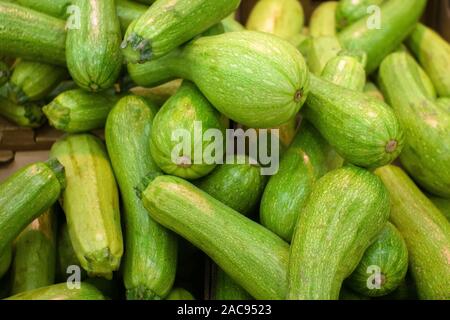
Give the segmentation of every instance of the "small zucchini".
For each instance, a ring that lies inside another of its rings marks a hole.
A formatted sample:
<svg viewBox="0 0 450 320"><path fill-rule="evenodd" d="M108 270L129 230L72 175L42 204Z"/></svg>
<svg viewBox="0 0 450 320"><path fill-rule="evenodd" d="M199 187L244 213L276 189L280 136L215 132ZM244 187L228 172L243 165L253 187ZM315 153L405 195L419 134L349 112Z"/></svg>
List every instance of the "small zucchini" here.
<svg viewBox="0 0 450 320"><path fill-rule="evenodd" d="M12 246L10 245L5 247L4 248L2 252L0 252L0 279L7 273L10 267L12 260Z"/></svg>
<svg viewBox="0 0 450 320"><path fill-rule="evenodd" d="M253 300L253 298L239 285L230 278L223 270L216 266L214 275L212 293L212 300Z"/></svg>
<svg viewBox="0 0 450 320"><path fill-rule="evenodd" d="M194 296L188 291L186 289L180 288L173 288L168 295L165 300L195 300Z"/></svg>
<svg viewBox="0 0 450 320"><path fill-rule="evenodd" d="M366 75L363 63L362 63L355 57L349 55L343 54L339 54L338 56L333 58L329 60L322 72L321 77L323 79L331 82L337 85L353 90L361 92L363 91L366 81Z"/></svg>
<svg viewBox="0 0 450 320"><path fill-rule="evenodd" d="M27 103L23 105L19 105L14 103L8 99L4 98L0 96L0 115L4 117L16 125L24 127L37 128L43 125L45 121L45 117L44 114L39 106L33 103Z"/></svg>
<svg viewBox="0 0 450 320"><path fill-rule="evenodd" d="M321 37L311 38L310 42L310 46L308 50L308 64L309 68L314 75L320 76L322 73L326 65L330 60L338 55L342 48L338 40L335 36L325 36Z"/></svg>
<svg viewBox="0 0 450 320"><path fill-rule="evenodd" d="M87 283L80 283L80 288L69 288L67 283L61 283L17 294L4 300L105 300L103 294L97 289L93 286Z"/></svg>
<svg viewBox="0 0 450 320"><path fill-rule="evenodd" d="M309 30L311 36L315 38L318 37L331 37L336 36L336 9L338 5L338 1L326 1L319 4L317 8L313 11L310 19Z"/></svg>

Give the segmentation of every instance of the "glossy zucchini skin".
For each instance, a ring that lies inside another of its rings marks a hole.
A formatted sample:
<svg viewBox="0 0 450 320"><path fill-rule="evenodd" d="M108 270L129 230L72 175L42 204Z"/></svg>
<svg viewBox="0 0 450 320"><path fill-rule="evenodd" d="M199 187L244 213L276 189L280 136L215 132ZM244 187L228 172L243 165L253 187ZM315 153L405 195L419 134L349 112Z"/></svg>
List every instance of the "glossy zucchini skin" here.
<svg viewBox="0 0 450 320"><path fill-rule="evenodd" d="M11 264L12 258L12 246L10 245L5 247L4 248L2 252L0 252L0 279L7 273Z"/></svg>
<svg viewBox="0 0 450 320"><path fill-rule="evenodd" d="M336 16L337 28L342 29L352 24L360 19L369 15L368 11L370 6L379 6L386 0L340 0L337 5L336 12L335 11Z"/></svg>
<svg viewBox="0 0 450 320"><path fill-rule="evenodd" d="M412 51L431 79L439 95L443 97L450 97L450 44L437 33L431 29L420 23L418 23L407 40L406 42L408 46Z"/></svg>
<svg viewBox="0 0 450 320"><path fill-rule="evenodd" d="M131 77L138 85L147 86L154 86L178 77L192 80L214 107L227 117L243 125L254 128L271 128L285 123L294 117L302 106L309 91L309 77L306 64L300 52L288 42L273 35L251 31L241 31L200 38L190 43L182 49L173 52L157 60L140 65L129 64L128 69ZM267 80L267 74L272 76Z"/></svg>
<svg viewBox="0 0 450 320"><path fill-rule="evenodd" d="M311 37L319 37L336 36L336 9L338 5L338 1L325 1L320 4L313 12L310 19L309 30Z"/></svg>
<svg viewBox="0 0 450 320"><path fill-rule="evenodd" d="M404 280L408 267L408 253L405 241L399 231L392 224L388 222L376 239L365 252L357 267L346 281L347 285L356 292L369 297L375 297L384 296L396 290ZM370 269L375 267L380 269L380 275L373 277L375 271ZM368 287L371 283L373 286Z"/></svg>
<svg viewBox="0 0 450 320"><path fill-rule="evenodd" d="M344 279L348 277L356 267L366 250L385 225L389 216L389 194L379 178L366 170L352 166L347 166L330 172L324 176L315 184L306 204L302 210L295 229L290 251L288 299L313 300L337 300Z"/></svg>
<svg viewBox="0 0 450 320"><path fill-rule="evenodd" d="M78 6L80 19L79 26L73 26L68 28L67 33L66 50L67 66L71 75L77 84L82 88L86 90L96 92L101 91L110 87L115 83L120 73L123 60L120 49L121 35L120 24L116 12L115 4L114 0L104 0L100 1L92 0L74 0L73 5Z"/></svg>
<svg viewBox="0 0 450 320"><path fill-rule="evenodd" d="M385 165L395 160L402 150L404 138L402 129L394 113L389 106L380 101L370 97L362 93L339 86L311 75L311 89L304 112L305 117L310 121L337 152L341 156L350 163L363 167L372 168Z"/></svg>
<svg viewBox="0 0 450 320"><path fill-rule="evenodd" d="M174 49L211 27L236 10L241 0L218 0L214 1L202 0L158 0L139 18L132 23L128 28L122 44L123 54L127 63L141 63L162 57Z"/></svg>
<svg viewBox="0 0 450 320"><path fill-rule="evenodd" d="M314 183L327 172L327 154L329 147L328 143L322 138L315 128L304 120L292 144L282 157L278 173L270 178L268 183L264 191L260 206L260 220L261 224L281 237L287 242L291 241L297 219L312 189Z"/></svg>
<svg viewBox="0 0 450 320"><path fill-rule="evenodd" d="M158 175L162 173L155 163L150 152L149 141L152 133L152 121L155 115L148 103L143 98L134 96L126 96L119 101L108 117L105 134L107 147L111 158L111 162L119 185L123 204L123 215L125 226L125 251L123 273L128 299L162 299L169 293L175 279L177 260L177 239L172 233L154 221L148 214L141 200L136 191L146 180L151 175Z"/></svg>
<svg viewBox="0 0 450 320"><path fill-rule="evenodd" d="M343 54L329 60L321 74L321 78L328 81L340 86L353 90L361 92L363 91L366 81L366 75L364 65L355 57Z"/></svg>
<svg viewBox="0 0 450 320"><path fill-rule="evenodd" d="M92 285L85 283L81 283L79 289L69 289L66 283L61 283L17 294L4 300L105 300L105 299L102 293Z"/></svg>
<svg viewBox="0 0 450 320"><path fill-rule="evenodd" d="M56 212L51 208L35 220L23 230L15 242L15 252L12 270L12 285L11 294L16 294L55 284L56 250Z"/></svg>
<svg viewBox="0 0 450 320"><path fill-rule="evenodd" d="M0 213L0 253L19 235L22 230L36 218L52 206L60 196L61 190L65 187L64 169L58 161L54 160L50 160L46 162L39 162L25 167L19 170L0 184L0 207L2 210Z"/></svg>
<svg viewBox="0 0 450 320"><path fill-rule="evenodd" d="M210 173L216 166L216 162L211 163L209 159L205 158L203 152L210 148L214 148L214 141L203 139L205 132L210 129L215 129L223 131L220 121L220 115L211 105L194 84L185 80L177 93L166 102L157 114L153 122L152 134L150 138L150 150L155 162L161 170L168 174L175 175L187 179L195 179L200 178ZM202 145L202 153L195 155L199 145ZM179 148L180 144L189 146L189 148ZM178 133L184 135L180 136L173 136ZM189 136L185 135L182 131L187 132ZM197 127L200 123L201 127Z"/></svg>
<svg viewBox="0 0 450 320"><path fill-rule="evenodd" d="M351 51L365 52L367 55L366 73L369 74L376 70L384 58L398 47L414 28L425 8L427 0L392 0L384 2L380 7L381 28L377 29L370 25L365 16L341 31L338 35L340 41L343 47Z"/></svg>
<svg viewBox="0 0 450 320"><path fill-rule="evenodd" d="M0 60L0 87L4 85L9 79L10 75L10 69L9 65L4 62L5 61Z"/></svg>
<svg viewBox="0 0 450 320"><path fill-rule="evenodd" d="M8 99L4 98L0 96L0 115L4 117L13 123L20 126L24 127L37 128L43 125L45 121L45 117L43 113L41 108L35 104L29 103L23 105L19 105L14 103Z"/></svg>
<svg viewBox="0 0 450 320"><path fill-rule="evenodd" d="M382 179L391 196L391 211L390 220L397 228L404 238L409 252L409 268L417 288L417 292L420 299L428 299L432 300L441 299L446 300L450 299L450 262L448 258L448 252L450 252L450 223L443 215L420 190L401 168L390 166L380 168L374 172Z"/></svg>
<svg viewBox="0 0 450 320"><path fill-rule="evenodd" d="M0 46L0 55L23 58L31 61L35 61L65 66L65 46L66 34L64 21L12 3L0 2L0 42L7 45Z"/></svg>
<svg viewBox="0 0 450 320"><path fill-rule="evenodd" d="M239 155L234 158L233 163L219 165L212 173L196 182L196 186L231 208L240 213L247 216L253 212L259 201L267 181L265 176L261 175L261 168L256 164L250 164L250 160L247 156Z"/></svg>
<svg viewBox="0 0 450 320"><path fill-rule="evenodd" d="M400 157L401 162L410 175L423 187L430 192L443 197L450 197L450 114L443 110L423 92L423 87L417 84L417 64L412 57L405 53L398 52L390 55L385 59L380 67L379 76L380 87L389 103L395 112L405 131L406 140L405 147Z"/></svg>
<svg viewBox="0 0 450 320"><path fill-rule="evenodd" d="M212 294L212 300L253 300L253 298L240 286L229 277L223 270L216 266L216 270L215 275Z"/></svg>
<svg viewBox="0 0 450 320"><path fill-rule="evenodd" d="M51 102L47 105L43 107L43 111L52 126L65 132L72 133L78 133L90 131L96 129L104 128L108 114L119 99L112 95L88 92L82 89L75 89L66 91L60 94Z"/></svg>
<svg viewBox="0 0 450 320"><path fill-rule="evenodd" d="M97 138L89 134L67 135L54 144L51 150L51 155L59 160L65 166L67 186L62 196L62 206L66 216L70 235L74 249L82 267L91 275L100 276L110 279L113 271L116 271L119 267L123 251L123 243L120 222L119 199L117 187L112 169L103 143Z"/></svg>
<svg viewBox="0 0 450 320"><path fill-rule="evenodd" d="M8 94L9 99L18 104L22 104L29 101L37 101L47 96L67 75L67 70L64 68L42 63L22 60L15 65L8 86Z"/></svg>
<svg viewBox="0 0 450 320"><path fill-rule="evenodd" d="M195 300L194 296L188 291L186 289L180 288L173 288L168 295L165 300Z"/></svg>
<svg viewBox="0 0 450 320"><path fill-rule="evenodd" d="M450 222L450 199L441 198L437 197L430 197L430 199L433 203Z"/></svg>
<svg viewBox="0 0 450 320"><path fill-rule="evenodd" d="M283 240L265 228L240 214L189 183L177 177L171 176L159 176L151 182L143 194L144 205L154 219L161 224L179 234L210 256L236 283L240 285L256 299L284 299L286 295L287 283L287 270L289 247ZM218 238L217 234L222 234Z"/></svg>

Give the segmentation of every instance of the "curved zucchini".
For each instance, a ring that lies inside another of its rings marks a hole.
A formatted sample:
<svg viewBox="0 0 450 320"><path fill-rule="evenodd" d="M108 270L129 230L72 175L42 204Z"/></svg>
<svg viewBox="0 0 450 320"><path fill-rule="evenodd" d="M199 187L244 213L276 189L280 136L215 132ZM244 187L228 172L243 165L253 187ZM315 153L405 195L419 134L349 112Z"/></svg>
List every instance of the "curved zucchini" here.
<svg viewBox="0 0 450 320"><path fill-rule="evenodd" d="M309 30L311 37L319 37L336 36L336 9L338 5L338 1L326 1L319 4L319 5L313 12L310 19Z"/></svg>
<svg viewBox="0 0 450 320"><path fill-rule="evenodd" d="M368 75L375 71L385 57L399 46L414 28L421 16L425 8L427 0L390 0L383 3L380 8L379 17L381 19L379 28L375 25L369 24L366 16L360 19L342 31L338 35L339 39L343 47L351 51L364 52L367 54L367 61L366 70Z"/></svg>
<svg viewBox="0 0 450 320"><path fill-rule="evenodd" d="M5 44L0 47L0 55L18 57L34 61L65 66L65 48L66 34L64 21L12 3L0 2L0 43Z"/></svg>
<svg viewBox="0 0 450 320"><path fill-rule="evenodd" d="M450 250L450 223L420 190L401 168L391 166L379 168L375 173L382 179L391 196L391 211L390 220L397 228L403 236L407 246L409 255L409 267L416 285L419 298L432 300L441 299L446 300L450 299L450 262L448 254Z"/></svg>
<svg viewBox="0 0 450 320"><path fill-rule="evenodd" d="M20 126L24 127L37 128L43 125L45 121L45 117L43 113L41 108L35 104L29 103L23 105L19 105L12 102L8 99L4 98L0 96L0 115L1 115L10 121Z"/></svg>
<svg viewBox="0 0 450 320"><path fill-rule="evenodd" d="M408 267L408 251L404 240L401 234L389 221L376 239L365 252L357 267L346 281L347 285L356 292L366 296L373 297L385 296L397 289L405 278Z"/></svg>
<svg viewBox="0 0 450 320"><path fill-rule="evenodd" d="M366 17L370 14L370 10L369 10L371 6L380 6L385 0L340 0L337 6L336 11L336 20L338 29L342 29L352 24L362 18Z"/></svg>
<svg viewBox="0 0 450 320"><path fill-rule="evenodd" d="M107 147L111 158L111 162L120 188L123 204L123 214L125 225L125 251L123 275L128 299L162 299L167 295L173 284L176 272L177 254L177 240L172 233L152 220L143 206L142 201L136 192L148 176L162 174L154 162L150 150L149 141L151 137L152 121L155 115L149 105L142 97L128 96L121 99L113 109L108 117L105 134Z"/></svg>
<svg viewBox="0 0 450 320"><path fill-rule="evenodd" d="M36 219L24 229L15 242L15 252L12 270L12 285L11 294L16 294L48 286L54 284L55 278L56 254L56 213L53 209L49 209L48 211Z"/></svg>
<svg viewBox="0 0 450 320"><path fill-rule="evenodd" d="M203 0L160 0L155 3L139 18L132 23L128 28L122 44L123 54L127 62L132 63L141 63L161 57L211 27L236 10L241 0L217 0L213 1Z"/></svg>
<svg viewBox="0 0 450 320"><path fill-rule="evenodd" d="M223 270L216 266L216 270L213 284L212 293L212 300L253 300L253 298L239 285L230 278Z"/></svg>
<svg viewBox="0 0 450 320"><path fill-rule="evenodd" d="M300 52L289 43L273 35L251 31L241 31L200 38L192 42L183 48L154 61L140 65L129 64L128 69L131 77L138 85L147 86L153 86L177 78L191 79L205 96L222 114L239 123L252 128L271 128L285 123L295 116L303 104L309 91L309 78L305 62ZM268 74L272 76L267 80Z"/></svg>
<svg viewBox="0 0 450 320"><path fill-rule="evenodd" d="M4 62L5 61L0 60L0 87L4 85L7 81L8 82L10 75L10 69L9 65Z"/></svg>
<svg viewBox="0 0 450 320"><path fill-rule="evenodd" d="M7 273L11 264L12 260L12 246L10 245L5 247L4 248L2 252L0 252L0 279Z"/></svg>
<svg viewBox="0 0 450 320"><path fill-rule="evenodd" d="M60 196L61 190L65 187L64 169L60 163L56 160L50 160L46 162L40 162L24 167L15 173L0 184L0 216L0 252L2 252L19 234L24 228L56 202Z"/></svg>
<svg viewBox="0 0 450 320"><path fill-rule="evenodd" d="M80 283L80 288L72 289L68 287L67 283L61 283L37 289L30 291L17 294L4 300L103 300L105 299L102 293L92 285L85 283Z"/></svg>
<svg viewBox="0 0 450 320"><path fill-rule="evenodd" d="M67 75L66 69L56 66L35 62L22 60L15 64L8 86L9 99L18 104L21 104L26 102L39 100L47 96Z"/></svg>
<svg viewBox="0 0 450 320"><path fill-rule="evenodd" d="M364 87L363 92L371 97L381 101L384 102L385 102L384 96L383 95L379 88L372 82L370 82L370 81L366 83Z"/></svg>
<svg viewBox="0 0 450 320"><path fill-rule="evenodd" d="M406 43L412 51L431 79L439 95L443 97L450 97L450 44L437 33L436 32L420 23L418 23L413 30Z"/></svg>
<svg viewBox="0 0 450 320"><path fill-rule="evenodd" d="M337 300L344 279L348 277L356 267L366 250L385 225L389 216L389 194L379 178L366 170L352 166L348 166L333 171L322 177L314 186L305 206L302 210L296 226L291 244L288 281L289 281L288 299L325 300Z"/></svg>
<svg viewBox="0 0 450 320"><path fill-rule="evenodd" d="M237 283L257 299L285 299L287 284L286 284L289 245L280 238L260 225L245 217L184 180L173 176L159 176L151 182L143 194L143 202L151 217L161 224L182 236L207 254Z"/></svg>
<svg viewBox="0 0 450 320"><path fill-rule="evenodd" d="M306 117L318 130L327 141L335 148L339 155L349 162L359 166L371 168L382 166L391 162L400 154L403 146L403 132L393 111L384 103L359 92L341 87L311 75L311 89L304 113Z"/></svg>
<svg viewBox="0 0 450 320"><path fill-rule="evenodd" d="M195 300L194 296L188 291L182 288L173 288L168 295L165 300Z"/></svg>
<svg viewBox="0 0 450 320"><path fill-rule="evenodd" d="M122 62L122 58L120 50L121 34L119 21L117 17L114 0L104 0L100 1L92 0L74 0L72 4L79 7L79 26L68 27L67 34L66 49L67 65L70 73L77 84L82 88L94 92L101 91L110 87L114 84L118 77L121 70Z"/></svg>
<svg viewBox="0 0 450 320"><path fill-rule="evenodd" d="M123 252L123 244L120 223L119 196L113 172L104 146L100 139L88 134L68 135L54 144L51 150L51 155L59 160L65 166L67 186L62 196L62 204L67 220L70 236L74 249L82 267L91 275L96 275L111 279L113 271L118 270Z"/></svg>
<svg viewBox="0 0 450 320"><path fill-rule="evenodd" d="M107 94L91 93L81 89L75 89L63 92L59 95L51 102L47 105L43 107L43 112L47 117L51 125L57 129L70 133L75 133L86 132L91 130L103 128L106 122L107 116L117 101L116 97Z"/></svg>
<svg viewBox="0 0 450 320"><path fill-rule="evenodd" d="M308 50L308 65L311 72L317 76L321 75L326 65L330 60L338 55L342 48L338 40L335 36L324 36L310 39L310 46Z"/></svg>
<svg viewBox="0 0 450 320"><path fill-rule="evenodd" d="M398 52L390 55L381 63L379 74L380 86L387 100L395 112L405 131L406 142L405 147L400 156L401 162L410 175L423 187L434 194L445 197L450 197L450 115L439 107L423 92L423 87L418 84L417 64L412 57L405 53Z"/></svg>
<svg viewBox="0 0 450 320"><path fill-rule="evenodd" d="M321 78L325 80L329 81L335 84L349 89L361 92L363 91L366 81L366 75L364 65L355 57L343 54L329 60L321 74Z"/></svg>
<svg viewBox="0 0 450 320"><path fill-rule="evenodd" d="M450 199L447 199L435 197L430 197L430 199L433 203L444 215L447 219L448 220L450 221Z"/></svg>

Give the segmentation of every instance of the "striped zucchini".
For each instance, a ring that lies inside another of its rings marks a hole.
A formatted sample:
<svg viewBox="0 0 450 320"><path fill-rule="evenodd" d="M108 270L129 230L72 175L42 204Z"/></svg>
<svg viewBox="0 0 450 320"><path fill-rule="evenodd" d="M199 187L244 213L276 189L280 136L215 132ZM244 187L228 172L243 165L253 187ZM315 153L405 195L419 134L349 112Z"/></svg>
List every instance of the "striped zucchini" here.
<svg viewBox="0 0 450 320"><path fill-rule="evenodd" d="M7 300L103 300L105 299L102 293L97 289L93 286L87 283L81 283L79 288L69 288L67 283L61 283L17 294L6 299Z"/></svg>
<svg viewBox="0 0 450 320"><path fill-rule="evenodd" d="M4 248L2 252L0 252L0 279L7 273L10 267L12 259L12 247L13 246L9 245L5 247Z"/></svg>
<svg viewBox="0 0 450 320"><path fill-rule="evenodd" d="M62 198L62 204L67 220L70 236L74 249L82 267L92 275L96 275L111 279L113 271L118 270L123 252L123 244L120 223L119 201L118 192L113 172L103 143L97 138L88 134L68 135L54 144L51 150L51 155L56 158L65 166L67 185Z"/></svg>
<svg viewBox="0 0 450 320"><path fill-rule="evenodd" d="M308 50L308 60L307 60L310 71L314 74L318 76L322 74L323 70L328 62L333 58L337 56L342 49L342 48L338 40L335 36L324 36L324 37L311 38L310 46Z"/></svg>
<svg viewBox="0 0 450 320"><path fill-rule="evenodd" d="M177 258L177 240L172 233L152 220L143 206L142 202L136 191L146 180L150 176L161 174L160 170L154 162L150 150L149 141L151 137L152 121L155 115L149 105L142 97L128 96L120 100L108 117L105 134L107 147L110 155L112 164L121 192L123 204L123 214L125 225L125 240L126 251L123 273L128 299L162 299L169 293L175 278Z"/></svg>
<svg viewBox="0 0 450 320"><path fill-rule="evenodd" d="M0 115L4 117L17 125L24 127L36 128L42 126L45 121L45 117L40 107L33 103L28 103L23 105L19 105L14 103L8 99L4 98L0 96Z"/></svg>
<svg viewBox="0 0 450 320"><path fill-rule="evenodd" d="M331 82L337 85L353 90L361 92L363 91L366 81L366 75L364 67L364 64L359 61L356 57L348 55L342 53L336 57L329 60L322 72L321 77L323 79Z"/></svg>
<svg viewBox="0 0 450 320"><path fill-rule="evenodd" d="M101 91L112 86L117 79L121 70L122 60L120 49L121 34L119 21L117 17L114 0L104 0L100 1L92 0L74 0L73 4L79 8L79 25L68 26L67 34L66 49L67 65L70 73L77 84L82 88L94 92Z"/></svg>
<svg viewBox="0 0 450 320"><path fill-rule="evenodd" d="M380 6L385 0L340 0L337 6L336 11L336 17L337 25L338 29L342 29L352 24L362 18L367 16L374 11L370 10L373 6Z"/></svg>
<svg viewBox="0 0 450 320"><path fill-rule="evenodd" d="M338 5L338 1L326 1L319 4L319 5L313 12L310 19L309 29L311 37L329 37L336 36L336 9Z"/></svg>
<svg viewBox="0 0 450 320"><path fill-rule="evenodd" d="M166 298L166 300L195 300L194 296L188 291L182 288L176 288L172 289Z"/></svg>
<svg viewBox="0 0 450 320"><path fill-rule="evenodd" d="M212 300L253 300L253 298L239 285L230 278L223 270L216 266L213 281L212 296Z"/></svg>
<svg viewBox="0 0 450 320"><path fill-rule="evenodd" d="M119 19L123 35L131 23L135 20L142 16L147 11L148 7L145 5L140 4L133 1L127 0L115 0L117 15Z"/></svg>

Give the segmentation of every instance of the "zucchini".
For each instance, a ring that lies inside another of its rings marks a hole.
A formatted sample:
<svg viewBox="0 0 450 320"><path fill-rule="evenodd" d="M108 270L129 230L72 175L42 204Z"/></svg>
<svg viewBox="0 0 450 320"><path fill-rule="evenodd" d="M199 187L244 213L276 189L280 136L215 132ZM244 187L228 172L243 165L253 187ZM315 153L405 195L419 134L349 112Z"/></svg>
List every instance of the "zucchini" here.
<svg viewBox="0 0 450 320"><path fill-rule="evenodd" d="M79 7L79 26L68 28L67 33L66 50L67 66L72 77L79 87L84 89L95 92L103 90L112 86L117 79L121 70L122 62L122 58L120 50L121 34L119 21L117 17L114 0L104 0L100 1L92 0L73 0L73 4Z"/></svg>
<svg viewBox="0 0 450 320"><path fill-rule="evenodd" d="M419 298L435 300L440 299L446 300L450 299L450 263L448 256L450 249L450 223L405 173L402 169L392 166L387 166L379 169L374 173L380 176L391 195L391 211L390 220L397 228L404 238L409 252L409 267L416 285Z"/></svg>
<svg viewBox="0 0 450 320"><path fill-rule="evenodd" d="M122 44L122 50L125 60L130 63L141 63L159 58L216 24L233 12L238 6L241 0L217 0L213 1L203 0L158 0L139 18L134 21L128 28Z"/></svg>
<svg viewBox="0 0 450 320"><path fill-rule="evenodd" d="M241 31L200 38L190 43L182 49L173 52L157 60L140 65L129 64L128 69L131 77L138 85L147 86L154 86L176 78L190 79L194 82L209 101L223 114L234 121L253 128L271 128L285 123L294 117L303 104L309 91L309 78L305 62L301 54L289 43L273 35L251 31ZM266 78L270 74L270 79Z"/></svg>
<svg viewBox="0 0 450 320"><path fill-rule="evenodd" d="M439 95L445 97L450 97L450 44L436 32L420 23L415 26L415 27L406 42L408 46L412 51L431 79Z"/></svg>
<svg viewBox="0 0 450 320"><path fill-rule="evenodd" d="M335 149L339 155L349 162L359 166L371 168L385 165L396 159L403 147L403 132L393 111L382 102L359 92L341 87L311 75L311 90L307 102L307 107L304 112L305 117L315 126L322 135Z"/></svg>
<svg viewBox="0 0 450 320"><path fill-rule="evenodd" d="M123 273L128 299L160 299L165 297L171 289L175 278L177 258L177 240L173 234L152 220L143 206L141 199L135 191L149 175L162 174L154 161L150 152L149 140L151 139L152 121L155 115L150 106L142 97L128 96L121 99L114 108L108 117L105 134L107 147L111 158L111 162L120 188L123 205L123 214L125 230L125 252Z"/></svg>
<svg viewBox="0 0 450 320"><path fill-rule="evenodd" d="M142 16L148 10L148 6L137 3L133 1L127 0L115 0L117 15L119 19L121 27L122 33L124 34L131 23L135 20Z"/></svg>
<svg viewBox="0 0 450 320"><path fill-rule="evenodd" d="M157 106L160 107L172 96L175 94L181 85L182 81L180 78L175 80L171 81L156 87L151 88L137 87L133 88L129 91L135 95L144 97L146 100L150 101Z"/></svg>
<svg viewBox="0 0 450 320"><path fill-rule="evenodd" d="M368 81L365 85L363 91L366 94L370 96L383 102L385 102L384 96L383 95L379 88L372 82Z"/></svg>
<svg viewBox="0 0 450 320"><path fill-rule="evenodd" d="M7 81L8 82L10 75L10 69L9 65L4 62L5 61L0 60L0 87L4 85Z"/></svg>
<svg viewBox="0 0 450 320"><path fill-rule="evenodd" d="M172 289L166 298L166 300L195 300L194 296L188 291L182 288L176 288Z"/></svg>
<svg viewBox="0 0 450 320"><path fill-rule="evenodd" d="M216 266L214 276L212 292L212 300L253 300L253 298L240 286L233 281L223 270Z"/></svg>
<svg viewBox="0 0 450 320"><path fill-rule="evenodd" d="M450 98L445 98L445 97L443 98L438 98L436 101L437 106L441 108L443 110L450 114Z"/></svg>
<svg viewBox="0 0 450 320"><path fill-rule="evenodd" d="M252 164L250 159L246 156L242 155L237 155L234 159L233 163L220 165L210 174L197 182L196 186L223 203L238 212L247 216L252 213L258 204L265 186L266 182L265 176L261 175L261 168L256 164Z"/></svg>
<svg viewBox="0 0 450 320"><path fill-rule="evenodd" d="M343 47L351 51L364 52L367 54L366 72L369 74L376 70L384 58L401 44L413 29L420 18L425 8L427 0L390 0L383 3L380 8L379 16L381 20L379 28L369 23L365 16L343 30L338 35L339 39Z"/></svg>
<svg viewBox="0 0 450 320"><path fill-rule="evenodd" d="M151 215L156 221L180 235L210 256L236 283L240 285L250 294L257 299L285 299L287 285L286 281L289 250L288 244L268 230L218 201L206 193L180 178L171 176L159 176L151 182L143 194L144 205Z"/></svg>
<svg viewBox="0 0 450 320"><path fill-rule="evenodd" d="M23 105L19 105L12 102L8 99L4 98L0 96L0 115L17 125L24 127L37 128L43 125L45 121L45 117L43 113L41 108L37 105L33 103L27 103Z"/></svg>
<svg viewBox="0 0 450 320"><path fill-rule="evenodd" d="M219 120L220 115L211 105L208 101L192 83L185 81L175 95L167 101L157 114L154 120L152 129L153 133L150 138L150 151L157 165L166 173L189 179L196 179L204 176L210 173L216 166L215 158L222 160L224 150L217 150L213 160L211 155L205 158L207 149L215 148L215 141L209 140L204 138L205 132L211 129L217 129L222 132L221 124Z"/></svg>
<svg viewBox="0 0 450 320"><path fill-rule="evenodd" d="M66 69L56 66L35 62L20 60L15 66L10 79L8 86L9 99L18 104L22 104L26 102L39 100L47 96L67 75Z"/></svg>
<svg viewBox="0 0 450 320"><path fill-rule="evenodd" d="M67 135L54 144L51 150L51 155L56 158L65 166L67 185L62 198L62 204L67 220L70 236L74 249L82 267L91 275L100 276L111 279L113 271L118 270L123 252L123 244L120 223L119 201L118 192L113 172L104 146L100 139L88 134Z"/></svg>
<svg viewBox="0 0 450 320"><path fill-rule="evenodd" d="M450 197L450 114L443 110L423 92L423 87L418 84L417 64L412 57L405 53L398 52L390 55L384 60L380 67L379 76L380 87L389 103L392 107L405 130L406 142L405 147L400 157L402 164L409 174L423 187L430 192L443 197Z"/></svg>
<svg viewBox="0 0 450 320"><path fill-rule="evenodd" d="M304 14L302 6L300 2L296 0L261 0L254 5L246 24L246 28L249 30L259 31L274 34L284 39L288 40L298 34L300 34L304 25Z"/></svg>
<svg viewBox="0 0 450 320"><path fill-rule="evenodd" d="M11 245L4 247L3 251L1 252L0 253L0 279L7 273L10 267L12 259L12 249Z"/></svg>
<svg viewBox="0 0 450 320"><path fill-rule="evenodd" d="M322 37L312 38L310 42L310 46L308 50L308 60L307 60L309 68L314 75L320 76L327 63L333 58L337 56L342 49L342 48L338 40L335 36L328 36Z"/></svg>
<svg viewBox="0 0 450 320"><path fill-rule="evenodd" d="M365 252L357 267L346 281L347 285L356 292L366 296L373 297L385 296L397 289L405 278L408 267L408 251L404 240L402 236L396 228L392 224L388 222L376 239Z"/></svg>
<svg viewBox="0 0 450 320"><path fill-rule="evenodd" d="M380 6L385 0L340 0L337 6L336 10L336 14L337 28L342 29L352 24L362 18L367 17L371 13L370 8L372 6Z"/></svg>
<svg viewBox="0 0 450 320"><path fill-rule="evenodd" d="M285 240L290 242L298 216L306 201L311 191L313 184L323 175L327 172L327 159L328 145L316 130L304 120L293 143L282 157L278 173L271 177L264 191L260 206L260 218L261 224L278 235Z"/></svg>
<svg viewBox="0 0 450 320"><path fill-rule="evenodd" d="M74 250L70 237L67 223L63 223L58 229L57 254L57 278L62 282L67 281L69 275L74 271L68 268L71 266L78 266L80 269L80 280L82 281L86 279L87 275L86 271L82 268Z"/></svg>
<svg viewBox="0 0 450 320"><path fill-rule="evenodd" d="M430 199L433 203L450 222L450 199L441 198L437 197L430 197Z"/></svg>
<svg viewBox="0 0 450 320"><path fill-rule="evenodd" d="M239 22L235 19L235 13L233 13L229 15L229 16L222 20L222 24L225 32L229 32L244 31L245 29L245 27Z"/></svg>
<svg viewBox="0 0 450 320"><path fill-rule="evenodd" d="M323 79L331 82L337 85L342 86L349 89L361 92L363 91L366 81L366 75L363 63L362 63L355 57L344 54L340 55L336 57L329 60L322 72L321 77Z"/></svg>
<svg viewBox="0 0 450 320"><path fill-rule="evenodd" d="M70 133L74 133L85 132L96 129L104 128L108 114L114 106L117 101L117 97L99 93L91 93L81 89L75 89L66 91L60 94L51 102L47 105L43 107L43 112L47 117L51 125L57 129Z"/></svg>
<svg viewBox="0 0 450 320"><path fill-rule="evenodd" d="M72 289L68 287L67 283L61 283L17 294L6 299L7 300L103 300L105 299L102 293L97 289L93 286L87 283L80 283L80 289L76 288Z"/></svg>
<svg viewBox="0 0 450 320"><path fill-rule="evenodd" d="M288 299L325 300L337 300L344 279L348 277L357 266L365 251L383 228L389 216L389 194L379 178L366 170L352 166L348 166L330 172L324 176L315 184L306 204L301 211L294 233L290 251Z"/></svg>
<svg viewBox="0 0 450 320"><path fill-rule="evenodd" d="M56 248L56 212L52 209L50 209L35 220L23 230L15 242L15 252L12 270L12 287L11 294L16 294L55 284Z"/></svg>
<svg viewBox="0 0 450 320"><path fill-rule="evenodd" d="M318 6L313 12L310 19L309 28L310 35L313 37L321 37L336 36L336 8L338 5L338 1L326 1L319 4Z"/></svg>
<svg viewBox="0 0 450 320"><path fill-rule="evenodd" d="M0 252L2 252L19 234L24 228L56 202L60 196L61 190L65 187L64 169L58 161L53 159L46 162L39 162L26 166L15 173L0 184L0 207L2 210L0 213Z"/></svg>
<svg viewBox="0 0 450 320"><path fill-rule="evenodd" d="M68 6L71 4L72 0L13 0L11 1L23 7L27 7L33 10L41 12L58 18L65 19L68 13L67 10ZM10 1L12 0L7 0Z"/></svg>
<svg viewBox="0 0 450 320"><path fill-rule="evenodd" d="M12 3L0 2L0 43L8 45L0 45L0 55L23 58L28 60L65 66L65 48L66 34L64 21Z"/></svg>

